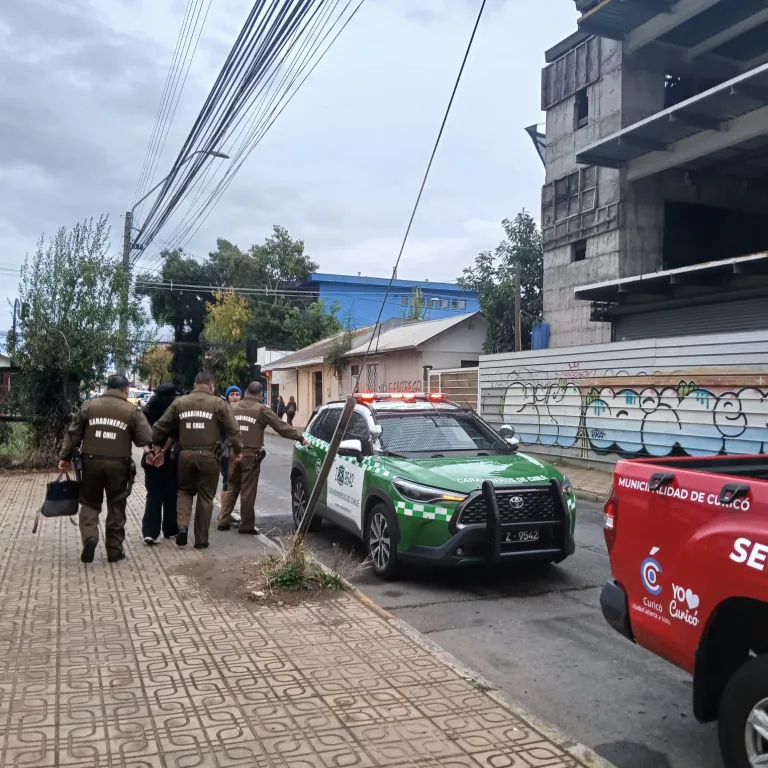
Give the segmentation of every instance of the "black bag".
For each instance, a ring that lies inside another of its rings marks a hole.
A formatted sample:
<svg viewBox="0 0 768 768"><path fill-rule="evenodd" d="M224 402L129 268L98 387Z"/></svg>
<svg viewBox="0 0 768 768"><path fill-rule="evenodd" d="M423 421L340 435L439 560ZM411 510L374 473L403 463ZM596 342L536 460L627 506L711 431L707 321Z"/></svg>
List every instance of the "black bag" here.
<svg viewBox="0 0 768 768"><path fill-rule="evenodd" d="M76 515L78 511L79 483L75 480L71 480L68 473L60 473L56 481L48 483L45 501L40 510L43 517L59 517ZM61 480L62 476L66 476L66 480Z"/></svg>
<svg viewBox="0 0 768 768"><path fill-rule="evenodd" d="M36 533L39 527L40 516L49 517L70 517L70 522L74 523L71 517L78 513L79 482L75 480L70 480L68 473L60 473L55 482L48 483L45 501L36 514L32 532ZM65 480L60 479L65 476Z"/></svg>

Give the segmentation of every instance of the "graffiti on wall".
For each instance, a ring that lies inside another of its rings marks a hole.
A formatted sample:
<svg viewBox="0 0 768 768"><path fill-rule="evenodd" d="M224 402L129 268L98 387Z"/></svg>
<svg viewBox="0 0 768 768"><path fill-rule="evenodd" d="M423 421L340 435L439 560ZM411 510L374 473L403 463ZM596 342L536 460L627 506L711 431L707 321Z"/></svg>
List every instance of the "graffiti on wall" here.
<svg viewBox="0 0 768 768"><path fill-rule="evenodd" d="M768 393L756 387L745 387L730 390L698 387L694 381L681 380L677 386L656 386L600 387L580 387L576 382L560 380L556 383L533 383L516 380L506 388L502 406L503 420L514 425L522 442L544 446L580 449L584 458L591 451L603 455L613 453L626 457L645 456L660 457L674 455L706 456L724 454L768 452Z"/></svg>

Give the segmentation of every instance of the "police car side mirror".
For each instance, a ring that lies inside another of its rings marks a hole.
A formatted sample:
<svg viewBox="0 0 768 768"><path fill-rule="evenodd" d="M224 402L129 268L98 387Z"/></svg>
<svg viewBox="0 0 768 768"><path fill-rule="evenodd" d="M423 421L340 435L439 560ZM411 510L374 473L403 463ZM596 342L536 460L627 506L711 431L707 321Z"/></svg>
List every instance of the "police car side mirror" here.
<svg viewBox="0 0 768 768"><path fill-rule="evenodd" d="M381 425L375 423L370 429L371 438L374 441L378 440L381 436L383 432Z"/></svg>
<svg viewBox="0 0 768 768"><path fill-rule="evenodd" d="M339 456L346 456L354 458L358 460L362 460L362 442L358 439L348 439L341 441L337 452Z"/></svg>
<svg viewBox="0 0 768 768"><path fill-rule="evenodd" d="M516 437L506 438L506 442L513 451L517 451L519 448L519 439Z"/></svg>
<svg viewBox="0 0 768 768"><path fill-rule="evenodd" d="M504 440L509 440L515 436L515 429L511 425L505 424L499 429L499 433Z"/></svg>

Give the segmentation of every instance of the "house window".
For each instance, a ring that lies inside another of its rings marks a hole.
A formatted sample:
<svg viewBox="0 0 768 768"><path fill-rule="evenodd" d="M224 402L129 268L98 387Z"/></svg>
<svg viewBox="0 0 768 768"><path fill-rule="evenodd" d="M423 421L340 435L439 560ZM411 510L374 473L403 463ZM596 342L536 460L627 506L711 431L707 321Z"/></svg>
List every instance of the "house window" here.
<svg viewBox="0 0 768 768"><path fill-rule="evenodd" d="M408 306L409 301L409 297L407 296L402 296L401 299L401 306L406 307Z"/></svg>
<svg viewBox="0 0 768 768"><path fill-rule="evenodd" d="M449 309L450 307L450 301L447 299L443 299L442 302L442 308L445 309Z"/></svg>
<svg viewBox="0 0 768 768"><path fill-rule="evenodd" d="M459 309L461 310L465 310L466 308L466 300L459 300Z"/></svg>
<svg viewBox="0 0 768 768"><path fill-rule="evenodd" d="M451 309L453 309L455 310L459 308L459 304L458 300L452 300L451 303Z"/></svg>
<svg viewBox="0 0 768 768"><path fill-rule="evenodd" d="M439 309L441 304L441 300L438 298L431 298L430 301L430 308L437 309Z"/></svg>
<svg viewBox="0 0 768 768"><path fill-rule="evenodd" d="M576 92L575 101L575 114L576 130L586 126L589 122L589 106L588 91L586 87Z"/></svg>
<svg viewBox="0 0 768 768"><path fill-rule="evenodd" d="M350 366L350 368L351 376L355 378L359 376L360 370L360 365L358 364L354 364Z"/></svg>
<svg viewBox="0 0 768 768"><path fill-rule="evenodd" d="M587 240L580 240L573 243L571 247L572 249L571 258L572 262L582 261L586 259L587 247Z"/></svg>
<svg viewBox="0 0 768 768"><path fill-rule="evenodd" d="M372 392L378 392L379 380L379 368L377 363L375 363L366 365L367 373L367 391Z"/></svg>

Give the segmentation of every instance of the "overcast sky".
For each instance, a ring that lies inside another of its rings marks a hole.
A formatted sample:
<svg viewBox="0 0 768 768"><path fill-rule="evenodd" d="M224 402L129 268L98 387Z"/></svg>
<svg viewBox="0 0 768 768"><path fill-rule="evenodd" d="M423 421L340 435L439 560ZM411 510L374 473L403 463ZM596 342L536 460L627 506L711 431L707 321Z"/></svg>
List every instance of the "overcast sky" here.
<svg viewBox="0 0 768 768"><path fill-rule="evenodd" d="M233 184L187 248L193 253L206 254L222 236L245 248L269 235L273 223L285 226L324 271L381 276L389 274L479 6L479 0L366 0L360 12L239 172ZM131 206L187 0L1 0L0 15L0 268L20 264L39 236L89 216L109 213L114 247L119 249L124 211ZM486 11L399 272L401 278L454 280L479 251L496 246L501 236L500 220L526 208L538 218L543 168L524 127L540 120L540 73L546 49L576 29L574 0L488 0ZM253 1L214 0L157 173L160 178L170 167ZM16 296L14 277L0 277L0 330L11 324L6 302ZM171 225L159 237L171 236Z"/></svg>

